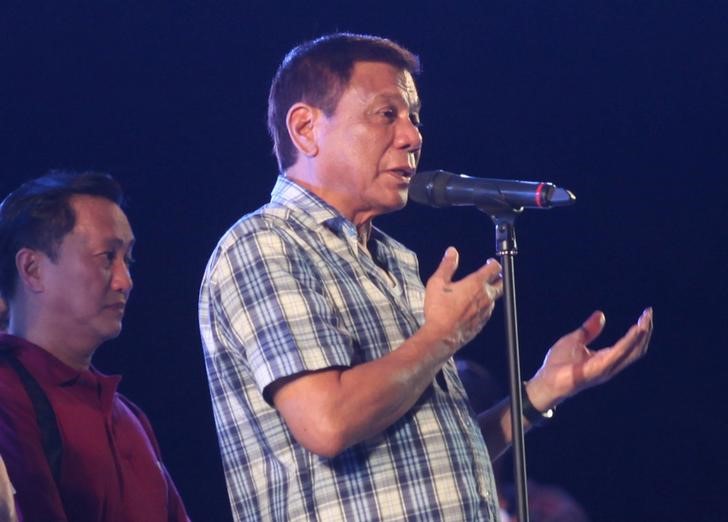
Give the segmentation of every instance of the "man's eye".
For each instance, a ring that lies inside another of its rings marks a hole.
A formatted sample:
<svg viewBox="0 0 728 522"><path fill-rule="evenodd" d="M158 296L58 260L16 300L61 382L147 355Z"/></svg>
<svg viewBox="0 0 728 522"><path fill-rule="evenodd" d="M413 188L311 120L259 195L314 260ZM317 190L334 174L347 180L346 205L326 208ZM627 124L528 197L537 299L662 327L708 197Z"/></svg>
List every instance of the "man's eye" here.
<svg viewBox="0 0 728 522"><path fill-rule="evenodd" d="M130 255L126 256L125 255L124 261L127 266L128 267L135 263L137 261Z"/></svg>
<svg viewBox="0 0 728 522"><path fill-rule="evenodd" d="M411 114L410 116L410 120L412 124L416 127L420 128L422 127L422 123L418 114Z"/></svg>
<svg viewBox="0 0 728 522"><path fill-rule="evenodd" d="M396 110L392 108L388 108L381 111L381 113L385 118L389 120L393 120L397 118L397 114Z"/></svg>

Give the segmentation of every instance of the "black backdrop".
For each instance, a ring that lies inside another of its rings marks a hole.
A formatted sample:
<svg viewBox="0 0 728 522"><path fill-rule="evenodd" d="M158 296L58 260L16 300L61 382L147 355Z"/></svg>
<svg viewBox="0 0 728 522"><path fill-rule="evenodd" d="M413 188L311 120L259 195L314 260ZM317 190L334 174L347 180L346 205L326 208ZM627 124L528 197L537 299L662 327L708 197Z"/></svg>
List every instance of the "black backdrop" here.
<svg viewBox="0 0 728 522"><path fill-rule="evenodd" d="M519 220L518 288L524 373L530 376L553 339L574 327L595 307L605 310L609 323L597 346L611 344L648 304L655 307L656 330L649 356L613 382L563 404L553 425L528 436L529 471L534 478L563 485L584 504L595 522L724 520L726 405L725 259L728 89L728 5L720 2L644 1L535 1L362 3L355 6L317 0L304 3L99 1L34 3L6 0L0 8L0 194L52 168L109 170L123 183L130 197L129 215L138 238L134 293L122 336L99 350L96 361L101 370L124 374L122 389L145 409L155 425L167 462L195 520L230 521L196 322L196 297L205 262L218 237L237 217L266 201L276 173L264 124L267 87L281 57L292 45L319 34L339 30L376 33L393 38L421 54L425 71L419 80L425 135L422 169L442 168L478 176L551 180L576 192L576 207L524 214ZM472 208L433 210L414 205L377 223L420 254L423 277L431 274L447 244L457 245L462 254L462 274L475 268L493 253L493 231L488 218ZM506 382L501 313L465 352L489 366Z"/></svg>

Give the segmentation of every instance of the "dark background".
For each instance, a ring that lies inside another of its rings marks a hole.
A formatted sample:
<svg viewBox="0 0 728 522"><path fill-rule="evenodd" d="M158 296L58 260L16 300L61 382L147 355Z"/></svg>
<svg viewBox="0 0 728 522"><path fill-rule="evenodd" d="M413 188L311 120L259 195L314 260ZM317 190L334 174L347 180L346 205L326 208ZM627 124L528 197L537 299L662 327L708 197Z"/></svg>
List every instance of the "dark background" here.
<svg viewBox="0 0 728 522"><path fill-rule="evenodd" d="M421 55L425 71L419 79L425 140L421 169L441 168L486 177L550 180L575 192L578 204L568 209L526 212L519 220L517 270L523 368L527 377L537 368L547 347L598 307L605 311L609 324L595 346L612 344L648 304L654 306L656 327L649 356L621 376L560 406L555 423L528 436L529 472L540 481L561 484L583 503L595 522L725 520L726 406L725 260L728 156L728 4L721 2L657 1L590 1L390 2L351 5L320 1L295 3L178 1L6 2L0 8L0 194L51 168L95 169L111 171L129 191L128 212L137 236L134 294L121 337L99 350L96 361L101 370L125 374L122 390L143 407L154 423L168 465L195 521L230 521L196 321L197 292L208 255L225 229L241 215L267 201L276 170L264 124L268 83L286 50L303 40L338 29L391 36ZM378 220L378 225L420 253L423 277L429 276L449 243L461 249L463 275L493 255L494 241L490 219L473 208L437 210L412 205L401 212ZM496 315L484 333L464 352L488 365L505 385L506 376L501 314Z"/></svg>

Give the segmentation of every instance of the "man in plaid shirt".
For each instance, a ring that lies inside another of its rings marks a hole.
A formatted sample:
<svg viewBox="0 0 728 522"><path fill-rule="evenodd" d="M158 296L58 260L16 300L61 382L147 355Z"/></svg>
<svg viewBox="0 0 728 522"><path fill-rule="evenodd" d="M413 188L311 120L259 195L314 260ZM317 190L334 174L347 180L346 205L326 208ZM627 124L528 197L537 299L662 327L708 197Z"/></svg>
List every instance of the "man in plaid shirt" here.
<svg viewBox="0 0 728 522"><path fill-rule="evenodd" d="M490 462L510 445L510 417L507 400L476 416L470 410L451 357L484 327L502 290L499 264L494 259L459 281L451 280L459 262L457 250L448 248L439 267L423 287L414 254L371 224L374 217L403 208L420 153L419 100L413 77L419 69L417 56L389 40L364 35L334 34L300 45L287 55L273 80L269 101L269 124L281 173L269 204L242 218L223 236L209 261L200 295L200 324L216 422L233 514L236 520L440 520L451 521L498 520L498 509ZM586 347L601 331L604 315L595 311L579 329L563 337L551 349L543 365L524 390L534 409L543 413L571 395L608 379L645 353L652 325L649 309L614 346L593 352Z"/></svg>

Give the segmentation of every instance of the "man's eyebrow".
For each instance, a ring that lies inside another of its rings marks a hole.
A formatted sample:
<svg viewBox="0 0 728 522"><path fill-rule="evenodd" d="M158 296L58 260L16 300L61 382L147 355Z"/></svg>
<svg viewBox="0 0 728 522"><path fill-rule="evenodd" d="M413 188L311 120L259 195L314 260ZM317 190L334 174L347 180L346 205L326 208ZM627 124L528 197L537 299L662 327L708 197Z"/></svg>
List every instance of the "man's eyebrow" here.
<svg viewBox="0 0 728 522"><path fill-rule="evenodd" d="M406 98L399 94L387 93L383 93L385 94L380 94L375 97L375 101L380 102L386 102L399 104L408 105ZM421 109L421 103L418 97L413 104L409 105L410 112L419 112Z"/></svg>
<svg viewBox="0 0 728 522"><path fill-rule="evenodd" d="M115 236L111 237L107 237L102 240L105 245L116 247L122 247L126 245L130 248L132 248L136 242L136 238L132 237L128 242L121 238Z"/></svg>

